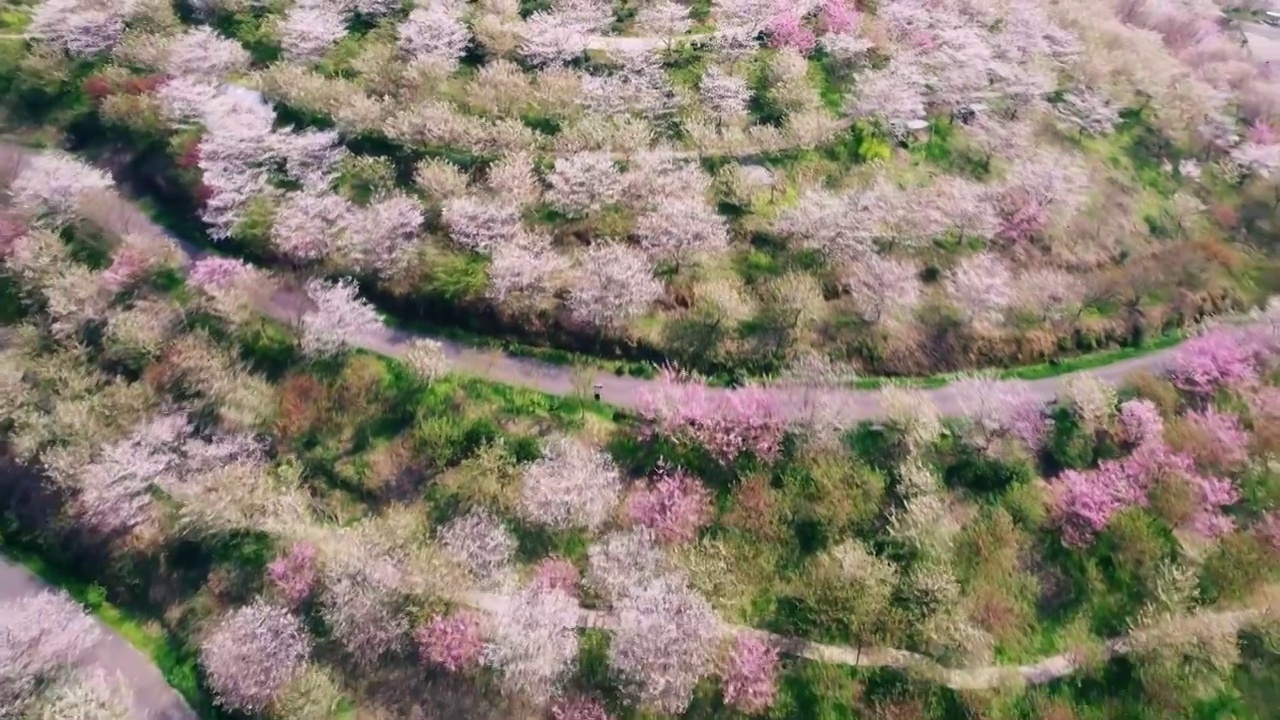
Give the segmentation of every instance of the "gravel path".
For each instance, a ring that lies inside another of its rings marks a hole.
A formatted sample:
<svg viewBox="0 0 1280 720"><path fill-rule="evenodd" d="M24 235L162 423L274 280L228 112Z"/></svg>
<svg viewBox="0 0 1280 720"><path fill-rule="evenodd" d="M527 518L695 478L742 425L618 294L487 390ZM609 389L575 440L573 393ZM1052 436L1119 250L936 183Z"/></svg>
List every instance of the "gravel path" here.
<svg viewBox="0 0 1280 720"><path fill-rule="evenodd" d="M118 673L132 693L133 717L148 720L197 720L198 716L166 681L150 659L141 653L109 627L97 620L102 631L100 640L78 659L77 667L84 670L99 669L112 676ZM50 588L42 580L4 556L0 556L0 602L37 594Z"/></svg>

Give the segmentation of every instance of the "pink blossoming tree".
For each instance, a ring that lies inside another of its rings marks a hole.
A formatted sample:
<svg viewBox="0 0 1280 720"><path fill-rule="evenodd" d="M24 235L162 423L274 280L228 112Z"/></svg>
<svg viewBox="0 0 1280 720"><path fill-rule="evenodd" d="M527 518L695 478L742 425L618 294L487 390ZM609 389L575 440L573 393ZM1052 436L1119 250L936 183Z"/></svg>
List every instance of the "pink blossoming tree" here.
<svg viewBox="0 0 1280 720"><path fill-rule="evenodd" d="M294 544L283 554L271 562L267 568L267 576L280 595L289 606L295 608L302 604L313 592L316 579L316 548L312 543L300 542Z"/></svg>
<svg viewBox="0 0 1280 720"><path fill-rule="evenodd" d="M1251 382L1258 376L1250 342L1244 342L1240 332L1227 329L1217 329L1196 337L1183 343L1178 349L1166 371L1171 382L1179 389L1197 396L1208 397L1221 388L1237 386Z"/></svg>
<svg viewBox="0 0 1280 720"><path fill-rule="evenodd" d="M722 671L724 697L726 703L748 714L761 713L774 703L777 693L777 678L779 667L779 656L777 648L757 635L740 633L735 639Z"/></svg>
<svg viewBox="0 0 1280 720"><path fill-rule="evenodd" d="M781 449L787 425L776 395L767 388L753 386L732 390L714 390L669 368L663 371L655 383L644 391L640 399L640 412L653 431L677 440L703 445L719 462L728 463L744 452L750 452L765 461L775 460Z"/></svg>
<svg viewBox="0 0 1280 720"><path fill-rule="evenodd" d="M484 646L479 619L474 613L462 611L447 616L437 615L416 630L414 636L422 661L455 672L478 665Z"/></svg>
<svg viewBox="0 0 1280 720"><path fill-rule="evenodd" d="M684 470L663 467L659 471L656 479L650 487L637 489L632 493L628 503L628 515L632 521L651 529L666 543L688 542L696 539L698 532L712 520L712 497L706 487L695 477Z"/></svg>

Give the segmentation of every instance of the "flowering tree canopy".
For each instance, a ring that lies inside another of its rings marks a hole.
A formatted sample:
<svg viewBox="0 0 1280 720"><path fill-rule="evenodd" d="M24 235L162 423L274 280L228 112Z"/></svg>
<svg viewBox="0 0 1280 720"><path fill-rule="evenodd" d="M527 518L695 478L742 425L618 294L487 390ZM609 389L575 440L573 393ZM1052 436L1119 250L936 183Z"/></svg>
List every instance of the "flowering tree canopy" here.
<svg viewBox="0 0 1280 720"><path fill-rule="evenodd" d="M557 693L569 676L578 653L577 623L579 607L572 597L558 590L530 586L507 599L494 617L490 643L485 647L483 655L484 663L498 671L506 691L526 698L536 704L544 703Z"/></svg>
<svg viewBox="0 0 1280 720"><path fill-rule="evenodd" d="M747 713L761 713L774 702L777 692L777 677L779 669L778 650L766 640L754 634L738 633L721 670L725 702Z"/></svg>
<svg viewBox="0 0 1280 720"><path fill-rule="evenodd" d="M525 516L536 522L559 529L578 527L594 530L606 521L616 504L621 488L619 471L608 455L567 437L558 437L549 442L542 458L525 467L522 480L521 506Z"/></svg>
<svg viewBox="0 0 1280 720"><path fill-rule="evenodd" d="M456 672L477 665L484 647L479 618L472 613L462 611L446 616L437 615L416 630L414 634L418 647L420 658L425 662Z"/></svg>
<svg viewBox="0 0 1280 720"><path fill-rule="evenodd" d="M332 283L313 278L306 285L307 296L315 303L316 308L303 315L301 322L302 331L301 346L304 353L316 357L328 357L345 351L353 341L382 327L382 321L373 307L359 296L356 284L347 278Z"/></svg>
<svg viewBox="0 0 1280 720"><path fill-rule="evenodd" d="M615 608L618 621L609 652L610 667L622 681L632 687L641 703L664 713L679 714L687 708L695 686L700 679L712 671L720 635L720 621L707 601L680 582L665 576L635 587L619 600Z"/></svg>
<svg viewBox="0 0 1280 720"><path fill-rule="evenodd" d="M287 611L258 600L254 604L237 609L221 620L200 646L200 662L219 705L230 710L261 712L300 670L310 651L310 640L300 621Z"/></svg>

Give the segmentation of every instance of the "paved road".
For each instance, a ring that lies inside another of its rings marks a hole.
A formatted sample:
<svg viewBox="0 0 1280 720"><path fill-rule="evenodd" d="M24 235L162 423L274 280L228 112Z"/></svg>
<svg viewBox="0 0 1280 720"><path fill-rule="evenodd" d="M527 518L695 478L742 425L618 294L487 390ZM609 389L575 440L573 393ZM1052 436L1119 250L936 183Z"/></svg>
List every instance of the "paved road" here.
<svg viewBox="0 0 1280 720"><path fill-rule="evenodd" d="M582 386L578 374L571 367L464 345L437 337L455 370L502 383L535 389L549 394L571 396ZM167 235L183 249L186 264L209 253L160 226L127 199L113 193L106 202L95 203L90 220L122 236L135 233ZM646 390L652 390L655 381L598 370L590 372L591 383L601 387L602 401L628 409L637 409ZM836 416L850 423L868 420L881 416L879 396L875 391L847 389L821 389L822 399L833 407ZM271 294L263 297L259 308L265 315L286 323L293 323L314 306L301 290L284 283ZM1089 370L1092 374L1116 385L1136 370L1160 371L1177 349L1171 348ZM384 326L377 331L351 340L357 347L392 357L401 357L415 338L427 336ZM1017 387L1031 397L1046 402L1055 398L1071 374L1035 380L1003 380L1007 385ZM812 391L775 389L782 412L794 419L808 416ZM923 391L944 416L963 415L961 398L953 385ZM33 151L16 146L0 144L0 152L16 150L28 154ZM713 396L733 392L722 387L707 390Z"/></svg>
<svg viewBox="0 0 1280 720"><path fill-rule="evenodd" d="M99 622L102 632L102 638L81 657L77 667L84 669L100 669L113 676L118 672L131 691L133 702L133 717L148 720L198 720L198 716L175 690L169 686L152 661L137 650L127 641ZM41 579L0 555L0 602L36 594L50 588Z"/></svg>

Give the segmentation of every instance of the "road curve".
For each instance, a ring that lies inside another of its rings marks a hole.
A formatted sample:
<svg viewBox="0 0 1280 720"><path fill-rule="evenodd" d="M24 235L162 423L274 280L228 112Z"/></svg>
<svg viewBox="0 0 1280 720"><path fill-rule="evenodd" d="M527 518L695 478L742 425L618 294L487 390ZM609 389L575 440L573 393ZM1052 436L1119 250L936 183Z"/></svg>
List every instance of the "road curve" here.
<svg viewBox="0 0 1280 720"><path fill-rule="evenodd" d="M582 371L569 366L473 347L443 338L431 338L440 342L455 371L510 385L529 388L553 395L572 396L584 386ZM774 388L782 412L790 418L807 417L815 391L841 420L854 423L879 417L882 413L877 391L842 388L824 388L817 390ZM169 236L183 252L185 265L211 253L155 223L130 200L112 191L100 202L93 203L86 219L122 237L132 234ZM599 369L587 371L590 384L598 387L603 402L627 409L637 410L645 393L656 385L654 380L619 375ZM262 296L258 308L263 314L286 324L295 324L313 305L300 289L283 282L271 294ZM352 339L353 346L390 357L403 357L413 339L433 336L384 326L374 332ZM1137 370L1160 371L1177 350L1173 347L1088 370L1091 374L1115 385ZM1000 382L1025 393L1028 397L1047 402L1056 397L1072 373L1034 380L1005 379ZM921 390L944 416L964 415L962 400L954 385ZM25 159L36 151L21 146L0 143L0 152L20 152ZM711 396L732 392L724 388L707 388Z"/></svg>
<svg viewBox="0 0 1280 720"><path fill-rule="evenodd" d="M178 693L165 680L152 661L102 622L95 619L101 630L101 639L81 656L77 664L78 669L105 671L109 677L120 676L132 694L132 716L141 720L198 720L198 716ZM31 596L50 589L42 580L4 556L0 556L0 602Z"/></svg>

